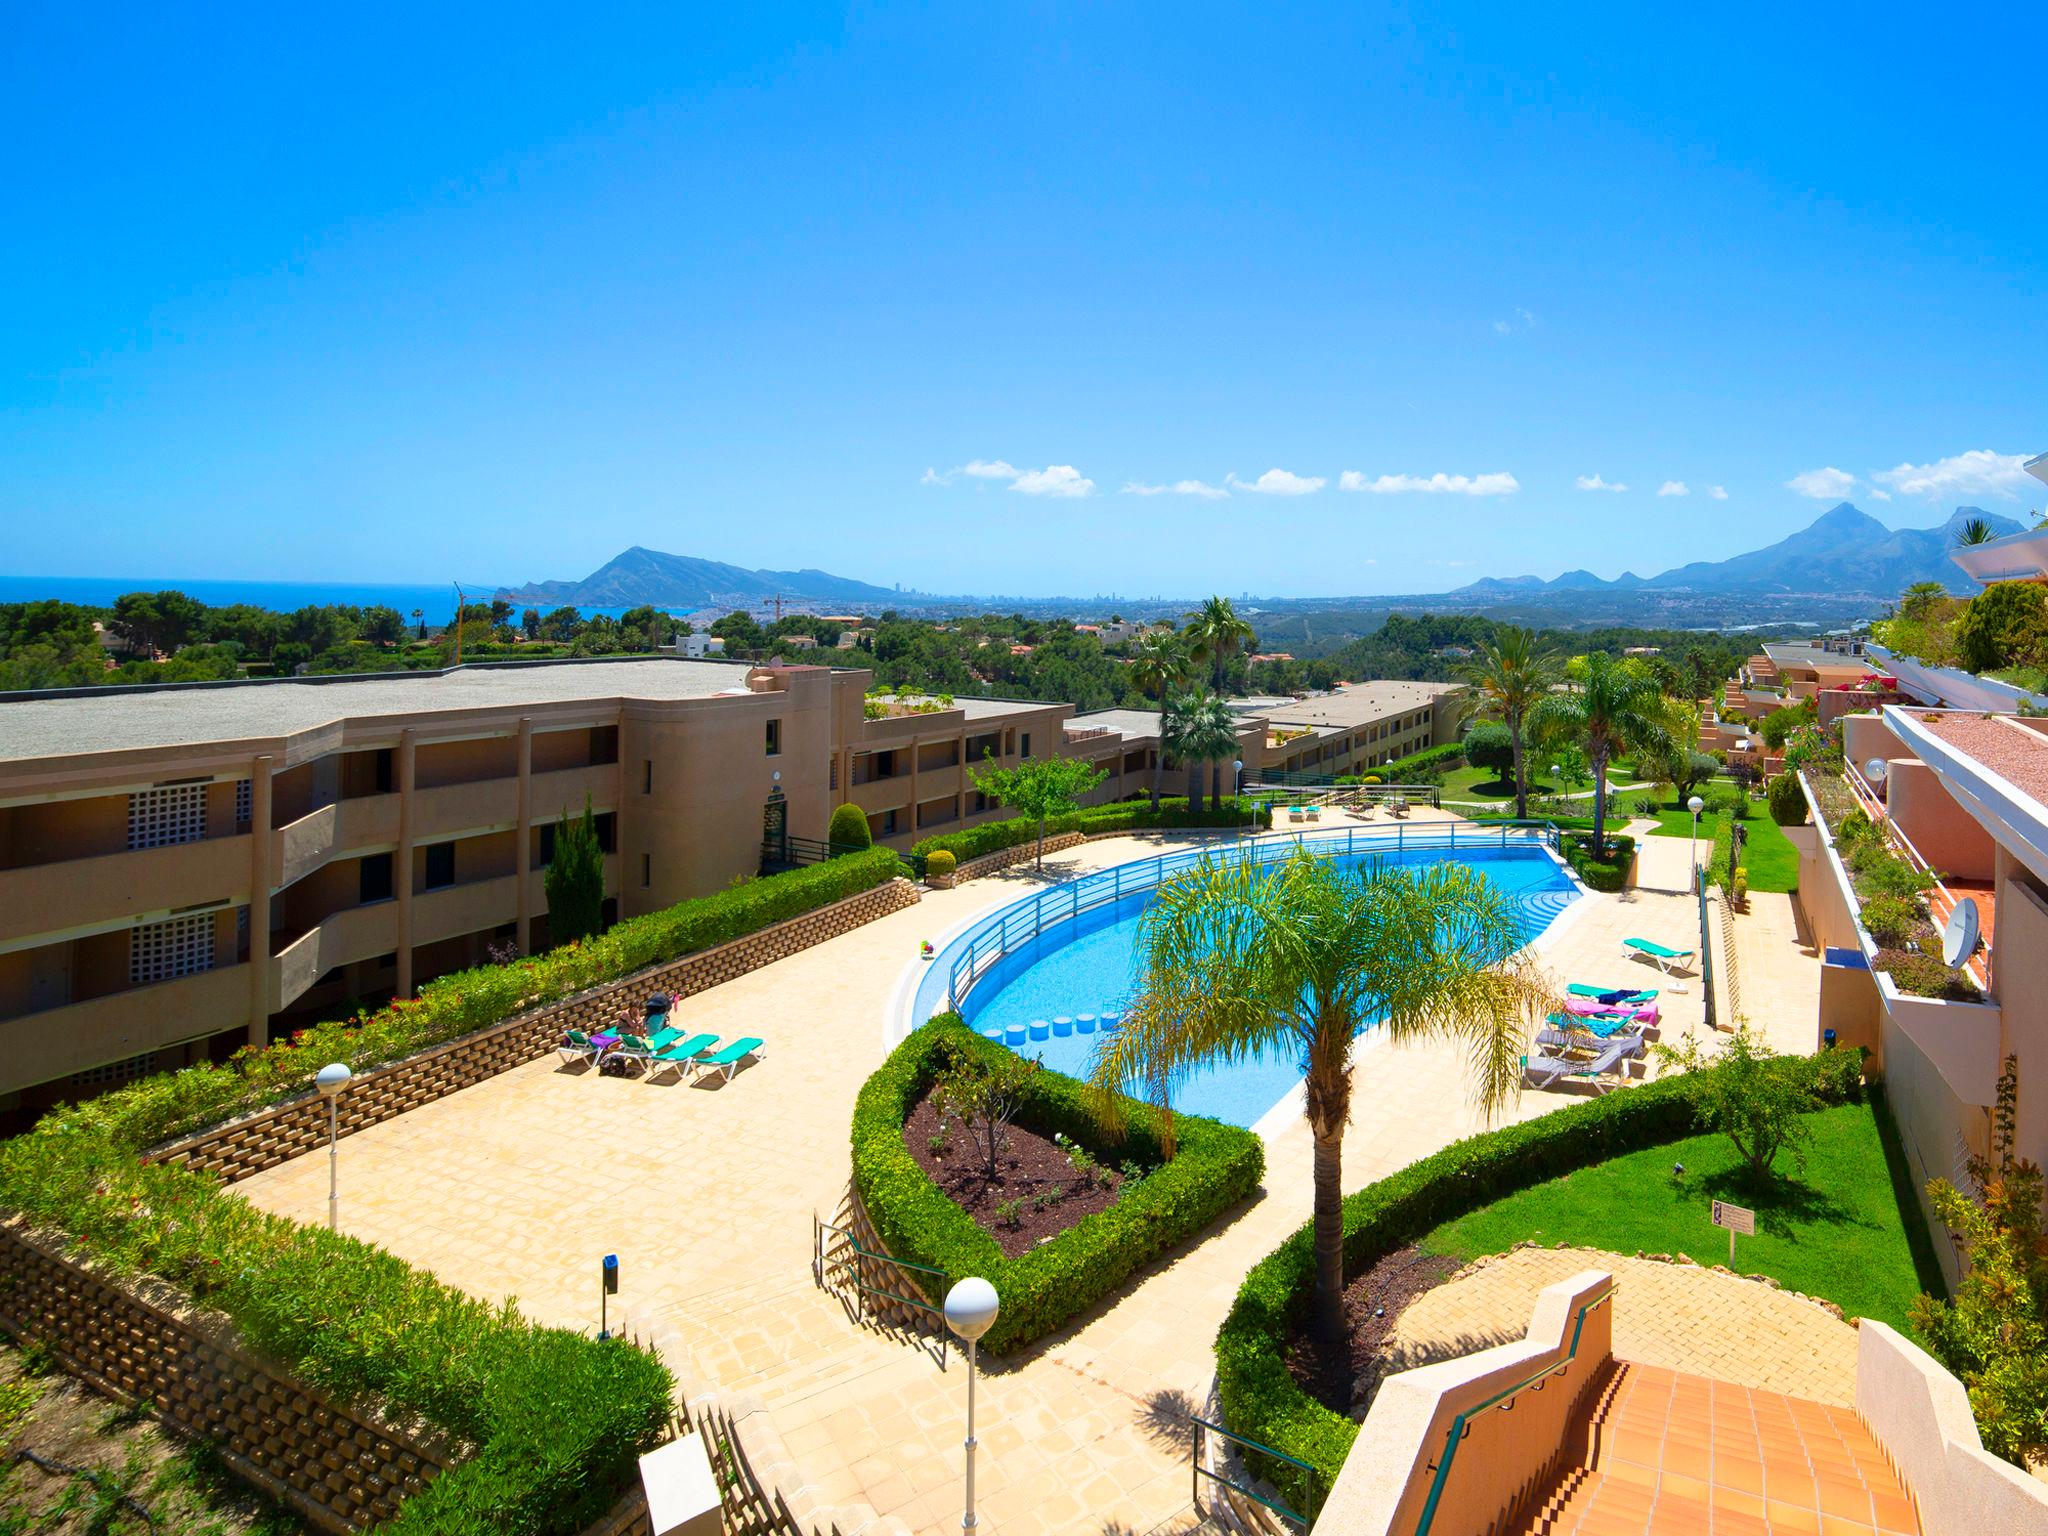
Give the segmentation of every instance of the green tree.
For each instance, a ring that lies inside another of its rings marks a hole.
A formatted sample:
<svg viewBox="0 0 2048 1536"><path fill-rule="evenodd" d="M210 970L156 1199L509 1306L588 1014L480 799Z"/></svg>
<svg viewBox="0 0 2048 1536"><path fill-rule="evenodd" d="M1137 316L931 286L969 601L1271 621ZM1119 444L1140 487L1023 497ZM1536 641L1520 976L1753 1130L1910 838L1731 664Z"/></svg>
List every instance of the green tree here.
<svg viewBox="0 0 2048 1536"><path fill-rule="evenodd" d="M828 825L828 842L836 852L858 851L868 849L873 843L867 816L855 805L848 803L835 807Z"/></svg>
<svg viewBox="0 0 2048 1536"><path fill-rule="evenodd" d="M583 621L578 610L572 606L562 606L548 612L540 620L540 633L544 639L557 643L571 643L582 633Z"/></svg>
<svg viewBox="0 0 2048 1536"><path fill-rule="evenodd" d="M962 1122L984 1163L987 1178L998 1178L998 1157L1003 1148L1005 1129L1022 1106L1032 1080L1042 1068L1041 1062L1006 1052L986 1064L953 1050L934 1083L930 1100L942 1121L948 1115Z"/></svg>
<svg viewBox="0 0 2048 1536"><path fill-rule="evenodd" d="M379 605L364 609L360 633L363 639L388 648L404 638L405 625L403 616L393 607Z"/></svg>
<svg viewBox="0 0 2048 1536"><path fill-rule="evenodd" d="M2011 581L1992 583L1968 602L1954 626L1954 637L1963 666L1980 674L2039 657L2048 638L2048 594L2038 582Z"/></svg>
<svg viewBox="0 0 2048 1536"><path fill-rule="evenodd" d="M1745 1176L1753 1188L1764 1189L1773 1177L1775 1158L1788 1152L1803 1171L1803 1147L1812 1135L1806 1116L1823 1105L1817 1091L1817 1073L1808 1062L1781 1062L1767 1044L1743 1028L1727 1038L1711 1056L1689 1034L1681 1046L1658 1045L1653 1048L1664 1064L1699 1074L1702 1116L1713 1129L1725 1135L1743 1162Z"/></svg>
<svg viewBox="0 0 2048 1536"><path fill-rule="evenodd" d="M1529 723L1536 736L1577 746L1584 751L1594 779L1594 844L1605 852L1606 790L1608 766L1613 757L1630 750L1667 748L1669 737L1663 698L1647 671L1629 661L1596 651L1578 659L1571 668L1571 684L1565 691L1547 693L1530 713Z"/></svg>
<svg viewBox="0 0 2048 1536"><path fill-rule="evenodd" d="M1210 859L1161 885L1142 922L1138 947L1143 971L1120 1031L1101 1040L1090 1077L1108 1114L1115 1090L1175 1078L1200 1065L1241 1063L1270 1050L1301 1060L1305 1069L1305 1110L1313 1139L1315 1314L1320 1333L1332 1343L1343 1338L1342 1141L1353 1112L1351 1068L1354 1040L1370 1024L1395 1042L1449 1036L1469 1046L1474 1098L1490 1114L1516 1094L1527 1025L1555 1003L1522 949L1514 899L1468 865L1448 862L1412 867L1375 862L1349 869L1299 852L1277 868Z"/></svg>
<svg viewBox="0 0 2048 1536"><path fill-rule="evenodd" d="M1191 668L1187 647L1179 635L1170 631L1150 631L1138 637L1135 657L1129 669L1131 680L1145 696L1159 703L1162 717L1160 750L1155 754L1151 787L1151 807L1156 811L1161 797L1161 786L1167 753L1165 748L1167 700L1185 687Z"/></svg>
<svg viewBox="0 0 2048 1536"><path fill-rule="evenodd" d="M1475 658L1461 669L1461 676L1476 690L1483 713L1505 725L1510 737L1517 818L1527 818L1526 732L1530 716L1561 679L1561 671L1554 654L1540 649L1530 631L1514 626L1500 626L1489 640L1481 641Z"/></svg>
<svg viewBox="0 0 2048 1536"><path fill-rule="evenodd" d="M555 829L552 859L543 875L551 938L559 946L597 934L601 929L605 879L604 860L589 796L580 818L564 812Z"/></svg>
<svg viewBox="0 0 2048 1536"><path fill-rule="evenodd" d="M167 656L175 654L197 631L204 609L197 601L177 590L165 590L152 593L139 592L120 595L113 606L111 625L132 651L146 656L153 652Z"/></svg>
<svg viewBox="0 0 2048 1536"><path fill-rule="evenodd" d="M1210 668L1212 690L1220 695L1224 690L1230 660L1256 642L1256 633L1251 625L1237 615L1229 599L1218 595L1206 600L1200 609L1190 616L1184 633L1194 659Z"/></svg>
<svg viewBox="0 0 2048 1536"><path fill-rule="evenodd" d="M1923 581L1910 584L1902 594L1896 607L1896 617L1913 622L1923 622L1937 613L1950 600L1946 588L1938 581Z"/></svg>
<svg viewBox="0 0 2048 1536"><path fill-rule="evenodd" d="M1513 735L1507 724L1483 720L1471 724L1462 739L1462 749L1467 762L1474 767L1491 771L1498 780L1511 780L1518 764Z"/></svg>
<svg viewBox="0 0 2048 1536"><path fill-rule="evenodd" d="M1178 740L1180 748L1190 765L1209 764L1209 806L1212 811L1220 810L1227 765L1235 761L1238 748L1237 719L1222 698L1212 692L1192 697L1181 720ZM1191 766L1189 809L1191 815L1199 810L1195 777L1196 767Z"/></svg>
<svg viewBox="0 0 2048 1536"><path fill-rule="evenodd" d="M1959 524L1954 535L1954 544L1958 547L1973 547L1988 543L1999 536L1988 520L1982 517L1972 517Z"/></svg>
<svg viewBox="0 0 2048 1536"><path fill-rule="evenodd" d="M538 608L528 607L522 610L520 626L523 634L528 641L538 641L541 637L541 624L542 616Z"/></svg>
<svg viewBox="0 0 2048 1536"><path fill-rule="evenodd" d="M1001 768L990 758L987 765L969 769L974 788L1000 804L1009 806L1036 820L1038 824L1036 866L1042 868L1046 820L1076 810L1080 799L1103 781L1107 774L1081 759L1050 755L1026 759L1014 768Z"/></svg>
<svg viewBox="0 0 2048 1536"><path fill-rule="evenodd" d="M1186 802L1191 814L1198 809L1202 791L1202 765L1200 733L1193 722L1202 695L1193 691L1182 691L1169 696L1162 707L1160 748L1162 760L1169 758L1186 770Z"/></svg>

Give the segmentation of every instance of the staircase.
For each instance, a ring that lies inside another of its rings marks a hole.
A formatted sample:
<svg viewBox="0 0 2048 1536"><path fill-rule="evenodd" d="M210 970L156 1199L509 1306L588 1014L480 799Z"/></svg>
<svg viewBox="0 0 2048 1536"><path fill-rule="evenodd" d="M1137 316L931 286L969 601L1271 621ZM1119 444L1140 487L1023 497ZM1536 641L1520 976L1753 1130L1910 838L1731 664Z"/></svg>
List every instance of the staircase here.
<svg viewBox="0 0 2048 1536"><path fill-rule="evenodd" d="M1649 1536L1667 1531L1736 1536L1826 1532L1831 1536L1920 1536L1915 1505L1855 1411L1653 1367L1616 1361L1607 1380L1591 1395L1573 1438L1584 1460L1565 1469L1506 1529L1510 1536Z"/></svg>

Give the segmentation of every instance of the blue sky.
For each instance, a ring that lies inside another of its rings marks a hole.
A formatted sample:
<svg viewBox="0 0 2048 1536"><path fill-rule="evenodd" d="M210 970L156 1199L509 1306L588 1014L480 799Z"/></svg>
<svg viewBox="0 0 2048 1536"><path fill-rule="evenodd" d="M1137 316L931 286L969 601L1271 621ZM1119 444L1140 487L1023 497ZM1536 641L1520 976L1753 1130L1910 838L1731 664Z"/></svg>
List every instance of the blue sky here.
<svg viewBox="0 0 2048 1536"><path fill-rule="evenodd" d="M1929 525L1964 500L2019 516L2044 500L2013 463L2048 447L2040 9L1920 12L1592 8L756 7L609 9L254 8L195 19L77 7L16 8L0 38L0 292L0 570L49 574L500 582L582 574L629 544L945 591L1326 594L1439 590L1483 574L1660 568L1768 543L1845 495L1894 525Z"/></svg>

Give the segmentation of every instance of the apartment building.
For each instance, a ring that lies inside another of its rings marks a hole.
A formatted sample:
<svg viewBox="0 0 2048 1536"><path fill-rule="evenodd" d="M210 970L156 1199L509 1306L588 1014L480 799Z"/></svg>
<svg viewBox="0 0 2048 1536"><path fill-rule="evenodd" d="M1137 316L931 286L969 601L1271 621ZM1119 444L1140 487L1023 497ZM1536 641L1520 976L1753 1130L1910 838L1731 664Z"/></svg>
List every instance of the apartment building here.
<svg viewBox="0 0 2048 1536"><path fill-rule="evenodd" d="M866 719L867 671L656 658L484 665L433 673L58 692L0 698L0 1116L18 1118L143 1073L213 1056L485 960L496 945L547 945L545 878L558 818L592 806L606 853L608 912L625 918L716 890L759 868L765 843L783 836L821 841L836 804L859 803L881 839L896 845L1001 813L974 793L965 765L1074 751L1110 770L1098 801L1143 791L1157 750L1156 717L1071 722L1072 706L987 700Z"/></svg>
<svg viewBox="0 0 2048 1536"><path fill-rule="evenodd" d="M1458 740L1470 690L1456 683L1380 680L1339 685L1338 689L1297 699L1250 700L1236 706L1245 714L1264 718L1266 730L1257 761L1262 775L1279 773L1327 776L1368 772L1401 756Z"/></svg>

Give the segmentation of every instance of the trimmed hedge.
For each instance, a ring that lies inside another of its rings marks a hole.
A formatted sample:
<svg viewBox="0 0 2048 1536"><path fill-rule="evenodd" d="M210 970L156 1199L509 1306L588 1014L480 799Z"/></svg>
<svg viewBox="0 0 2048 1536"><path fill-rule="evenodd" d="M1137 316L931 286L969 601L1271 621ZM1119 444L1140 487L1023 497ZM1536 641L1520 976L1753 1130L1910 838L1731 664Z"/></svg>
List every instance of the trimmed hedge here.
<svg viewBox="0 0 2048 1536"><path fill-rule="evenodd" d="M1593 844L1593 832L1587 831L1565 831L1561 838L1562 851L1569 864L1589 888L1603 892L1617 892L1625 888L1628 873L1636 857L1636 839L1626 834L1608 834L1608 854L1604 857L1596 854Z"/></svg>
<svg viewBox="0 0 2048 1536"><path fill-rule="evenodd" d="M1380 783L1412 783L1420 781L1418 776L1443 773L1461 765L1466 760L1464 743L1460 742L1439 745L1394 759L1370 771ZM1364 782L1367 775L1350 774L1338 777L1335 782L1339 784Z"/></svg>
<svg viewBox="0 0 2048 1536"><path fill-rule="evenodd" d="M637 1457L661 1439L673 1383L659 1360L631 1345L533 1325L508 1302L501 1308L476 1300L371 1245L260 1211L206 1175L181 1166L147 1165L79 1112L59 1109L22 1136L0 1145L0 1204L65 1233L76 1250L115 1273L151 1273L230 1319L251 1348L347 1403L373 1395L402 1415L415 1415L447 1433L466 1456L408 1501L382 1530L398 1536L477 1536L506 1532L569 1536L600 1516L634 1479Z"/></svg>
<svg viewBox="0 0 2048 1536"><path fill-rule="evenodd" d="M984 1039L951 1013L935 1018L908 1037L862 1087L852 1121L853 1182L882 1245L895 1257L941 1269L952 1280L975 1274L992 1282L1002 1303L998 1321L980 1348L1000 1355L1045 1335L1091 1305L1147 1261L1192 1236L1255 1189L1263 1173L1263 1146L1251 1132L1204 1117L1175 1115L1176 1157L1125 1188L1118 1201L1016 1259L1005 1258L996 1240L939 1188L912 1157L903 1138L907 1118L935 1079L948 1046L987 1062L1007 1053L1005 1047ZM1153 1107L1126 1098L1123 1139L1113 1142L1094 1116L1083 1083L1047 1069L1035 1074L1018 1122L1044 1134L1062 1133L1110 1162L1158 1163L1160 1115Z"/></svg>
<svg viewBox="0 0 2048 1536"><path fill-rule="evenodd" d="M880 885L904 872L894 851L875 849L752 881L617 924L603 935L518 961L448 974L424 985L414 999L396 1000L372 1014L320 1023L260 1050L240 1049L228 1064L201 1063L167 1074L153 1075L66 1112L100 1125L118 1145L136 1150L307 1090L320 1066L339 1060L360 1071L482 1029L522 1011L746 935Z"/></svg>
<svg viewBox="0 0 2048 1536"><path fill-rule="evenodd" d="M1271 809L1242 799L1226 798L1218 811L1203 810L1190 815L1185 797L1161 799L1159 810L1153 812L1149 800L1135 800L1079 810L1047 819L1044 830L1047 838L1070 832L1094 833L1160 828L1271 826ZM1034 842L1039 834L1035 818L1017 817L924 839L913 846L912 855L926 855L941 850L951 852L961 864L997 851Z"/></svg>
<svg viewBox="0 0 2048 1536"><path fill-rule="evenodd" d="M1353 1277L1442 1224L1510 1194L1626 1152L1706 1133L1698 1074L1676 1074L1463 1140L1345 1198L1343 1205L1345 1274ZM1311 1509L1330 1490L1358 1431L1358 1423L1317 1403L1294 1382L1285 1361L1288 1340L1313 1299L1313 1230L1306 1223L1248 1274L1216 1340L1218 1390L1226 1422L1233 1432L1311 1464L1313 1476L1270 1457L1252 1455L1255 1464L1298 1509ZM1819 1095L1826 1104L1848 1102L1861 1097L1862 1050L1783 1060L1771 1069L1792 1072L1819 1064Z"/></svg>

